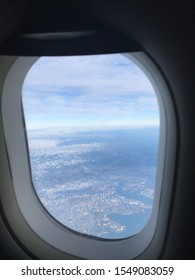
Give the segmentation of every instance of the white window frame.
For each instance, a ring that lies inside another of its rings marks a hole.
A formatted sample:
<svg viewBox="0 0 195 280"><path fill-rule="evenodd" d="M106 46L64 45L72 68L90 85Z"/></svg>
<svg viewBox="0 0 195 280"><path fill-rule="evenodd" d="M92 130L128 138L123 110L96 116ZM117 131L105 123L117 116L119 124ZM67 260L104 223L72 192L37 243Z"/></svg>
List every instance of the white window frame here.
<svg viewBox="0 0 195 280"><path fill-rule="evenodd" d="M176 149L176 122L173 104L171 98L169 89L163 77L158 68L144 52L125 54L142 69L150 80L155 90L158 99L160 112L160 135L155 194L151 216L147 224L141 232L128 238L116 240L107 240L96 238L91 238L85 235L79 234L67 229L58 223L55 219L50 216L40 202L32 185L32 180L31 175L23 113L22 108L22 88L25 76L29 70L38 58L36 57L3 58L7 63L7 74L3 82L2 99L2 120L7 152L7 159L9 163L11 181L8 186L4 185L1 191L4 211L9 224L20 242L36 257L45 259L50 258L58 258L56 259L68 258L72 255L78 258L91 259L128 259L139 258L143 259L158 258L160 254L165 236L171 199ZM31 240L26 236L27 232L20 229L25 227L31 236ZM15 208L9 205L16 204ZM18 215L17 219L12 218Z"/></svg>

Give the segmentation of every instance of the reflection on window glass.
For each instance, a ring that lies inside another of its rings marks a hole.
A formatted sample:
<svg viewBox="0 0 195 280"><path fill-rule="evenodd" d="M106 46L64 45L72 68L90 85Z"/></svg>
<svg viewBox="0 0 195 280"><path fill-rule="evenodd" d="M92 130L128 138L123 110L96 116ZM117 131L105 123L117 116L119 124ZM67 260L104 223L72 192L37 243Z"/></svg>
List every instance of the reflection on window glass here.
<svg viewBox="0 0 195 280"><path fill-rule="evenodd" d="M22 98L27 133L32 179L35 190L42 204L55 219L68 228L80 233L101 238L118 239L134 235L142 230L146 224L152 211L157 165L159 134L159 111L157 99L153 88L145 74L131 61L125 56L118 54L106 55L59 57L47 57L41 58L32 66L25 79L23 87Z"/></svg>

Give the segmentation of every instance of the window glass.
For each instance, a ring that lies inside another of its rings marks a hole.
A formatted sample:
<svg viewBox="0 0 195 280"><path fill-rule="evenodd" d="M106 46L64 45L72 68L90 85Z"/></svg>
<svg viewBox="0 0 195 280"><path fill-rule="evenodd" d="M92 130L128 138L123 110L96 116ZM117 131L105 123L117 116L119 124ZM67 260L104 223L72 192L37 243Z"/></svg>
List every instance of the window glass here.
<svg viewBox="0 0 195 280"><path fill-rule="evenodd" d="M128 58L120 54L112 54L108 55L75 56L67 57L42 57L32 66L25 79L22 92L22 100L26 129L32 180L35 191L44 208L59 222L64 226L79 233L101 238L112 239L119 239L128 237L138 233L143 229L149 219L153 205L157 165L160 124L158 101L152 85L142 70Z"/></svg>

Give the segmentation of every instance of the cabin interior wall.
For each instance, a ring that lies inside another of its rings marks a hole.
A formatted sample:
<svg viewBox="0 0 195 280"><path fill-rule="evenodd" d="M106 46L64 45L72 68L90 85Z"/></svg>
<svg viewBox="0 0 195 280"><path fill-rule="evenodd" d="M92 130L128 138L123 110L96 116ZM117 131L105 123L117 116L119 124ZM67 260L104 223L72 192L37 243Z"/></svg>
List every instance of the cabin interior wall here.
<svg viewBox="0 0 195 280"><path fill-rule="evenodd" d="M167 259L195 259L195 222L194 199L195 195L194 180L194 156L192 152L193 143L194 127L193 121L194 115L194 75L195 71L194 38L194 17L195 11L193 1L186 1L182 0L178 1L144 1L108 0L102 1L98 0L90 1L34 1L13 1L0 1L0 44L4 43L10 38L20 32L40 29L47 31L46 29L65 29L72 27L99 25L108 27L134 39L157 64L160 70L164 76L169 86L173 101L175 105L179 135L178 136L177 159L175 170L174 189L165 245L160 258ZM1 217L0 219L1 229L0 244L2 258L26 259L30 258L26 254L12 238L7 229Z"/></svg>

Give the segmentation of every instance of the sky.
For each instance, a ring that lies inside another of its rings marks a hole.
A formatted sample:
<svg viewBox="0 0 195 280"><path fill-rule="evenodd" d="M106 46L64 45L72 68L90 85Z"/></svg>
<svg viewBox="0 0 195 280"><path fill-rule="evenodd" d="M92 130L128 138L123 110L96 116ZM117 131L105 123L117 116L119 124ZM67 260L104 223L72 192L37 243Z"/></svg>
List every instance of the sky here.
<svg viewBox="0 0 195 280"><path fill-rule="evenodd" d="M83 128L128 127L132 127L159 126L159 110L156 95L150 82L141 69L133 62L122 54L110 54L108 55L73 56L65 57L44 57L39 59L30 69L24 81L22 92L22 100L26 125L28 130L32 130L54 128Z"/></svg>

